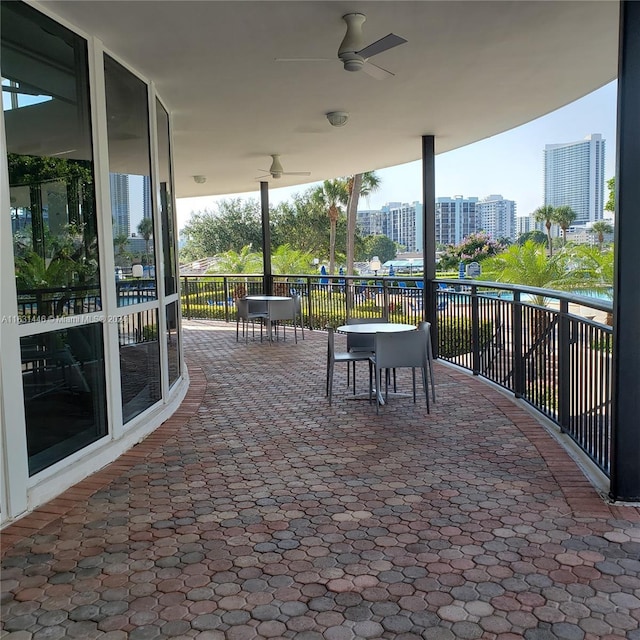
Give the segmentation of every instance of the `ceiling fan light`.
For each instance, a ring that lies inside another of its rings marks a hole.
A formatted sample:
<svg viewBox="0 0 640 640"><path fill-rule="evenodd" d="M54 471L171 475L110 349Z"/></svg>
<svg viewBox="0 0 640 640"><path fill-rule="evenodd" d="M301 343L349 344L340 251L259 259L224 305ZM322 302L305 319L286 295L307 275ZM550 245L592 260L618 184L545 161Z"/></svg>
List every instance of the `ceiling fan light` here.
<svg viewBox="0 0 640 640"><path fill-rule="evenodd" d="M344 126L347 122L349 117L349 113L342 111L336 111L325 114L330 124L335 127L340 127Z"/></svg>
<svg viewBox="0 0 640 640"><path fill-rule="evenodd" d="M364 60L361 58L351 58L347 59L343 59L344 69L348 71L355 72L359 71L363 68L364 64Z"/></svg>

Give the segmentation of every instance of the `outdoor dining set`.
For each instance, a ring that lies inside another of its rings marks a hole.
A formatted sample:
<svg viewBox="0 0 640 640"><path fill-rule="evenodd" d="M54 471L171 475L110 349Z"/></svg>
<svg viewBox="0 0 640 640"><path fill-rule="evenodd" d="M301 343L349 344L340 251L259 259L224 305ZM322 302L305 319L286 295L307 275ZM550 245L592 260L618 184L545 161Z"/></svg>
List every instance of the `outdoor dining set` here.
<svg viewBox="0 0 640 640"><path fill-rule="evenodd" d="M389 400L389 386L393 377L393 394L398 395L396 383L396 368L410 368L412 372L413 399L416 403L416 370L420 371L427 412L430 408L429 385L431 386L431 397L435 403L435 393L432 350L430 332L430 323L423 321L417 326L410 324L387 322L385 318L350 318L346 324L336 328L335 332L346 334L346 351L336 351L334 329L329 327L328 333L326 394L332 404L334 367L336 363L347 363L347 384L353 384L353 398L363 397L356 394L356 362L367 361L369 369L369 402L376 397L376 411ZM382 390L384 370L384 396Z"/></svg>
<svg viewBox="0 0 640 640"><path fill-rule="evenodd" d="M278 295L248 295L241 298L236 299L236 341L239 341L241 328L246 343L248 340L248 326L251 322L253 336L255 339L255 321L260 322L260 340L263 340L263 328L267 327L267 337L270 343L278 339L278 327L283 326L283 339L286 339L286 324L280 324L286 321L291 321L293 325L295 343L297 344L297 330L299 325L304 340L304 327L302 315L301 295L282 296Z"/></svg>
<svg viewBox="0 0 640 640"><path fill-rule="evenodd" d="M430 410L429 387L431 385L431 398L435 403L435 395L432 348L429 322L423 321L417 325L394 322L390 322L384 317L371 318L349 318L345 324L336 328L327 327L326 395L332 405L335 363L347 363L347 385L353 387L353 400L365 397L372 402L375 395L377 412L388 401L390 384L393 379L393 395L405 395L397 393L396 370L402 368L412 369L413 399L416 403L416 370L420 371L427 410ZM297 345L297 332L299 326L304 340L304 327L301 298L299 294L288 295L249 295L236 299L236 341L239 342L242 335L246 344L249 340L249 331L251 327L252 340L256 340L255 325L259 323L261 343L264 338L265 327L269 344L279 340L279 328L283 329L282 339L286 341L286 325L293 325L294 340ZM356 395L356 362L368 362L369 380L369 391L367 396ZM335 333L346 334L346 348L343 352L335 349Z"/></svg>

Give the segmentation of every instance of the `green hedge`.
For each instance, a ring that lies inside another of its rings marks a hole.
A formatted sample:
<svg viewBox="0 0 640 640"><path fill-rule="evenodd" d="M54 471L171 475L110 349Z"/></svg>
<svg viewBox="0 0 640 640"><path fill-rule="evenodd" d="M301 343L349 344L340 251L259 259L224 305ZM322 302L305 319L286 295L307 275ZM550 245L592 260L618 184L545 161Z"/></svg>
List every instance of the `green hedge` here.
<svg viewBox="0 0 640 640"><path fill-rule="evenodd" d="M473 349L473 340L471 319L463 317L461 318L440 318L438 321L438 353L440 357L446 358L450 358L471 352ZM481 345L489 342L494 330L492 321L480 322L479 328Z"/></svg>

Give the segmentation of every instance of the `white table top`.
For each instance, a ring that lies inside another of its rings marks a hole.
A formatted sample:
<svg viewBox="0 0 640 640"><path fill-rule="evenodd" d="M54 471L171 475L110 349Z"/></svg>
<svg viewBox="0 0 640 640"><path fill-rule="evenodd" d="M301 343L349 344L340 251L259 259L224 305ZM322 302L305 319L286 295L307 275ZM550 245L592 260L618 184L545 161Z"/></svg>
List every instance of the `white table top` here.
<svg viewBox="0 0 640 640"><path fill-rule="evenodd" d="M397 323L387 323L373 322L371 323L349 324L337 327L336 331L343 333L357 333L362 334L385 333L402 332L416 330L416 325Z"/></svg>
<svg viewBox="0 0 640 640"><path fill-rule="evenodd" d="M244 299L255 301L279 301L292 300L292 298L287 296L261 295L248 295Z"/></svg>

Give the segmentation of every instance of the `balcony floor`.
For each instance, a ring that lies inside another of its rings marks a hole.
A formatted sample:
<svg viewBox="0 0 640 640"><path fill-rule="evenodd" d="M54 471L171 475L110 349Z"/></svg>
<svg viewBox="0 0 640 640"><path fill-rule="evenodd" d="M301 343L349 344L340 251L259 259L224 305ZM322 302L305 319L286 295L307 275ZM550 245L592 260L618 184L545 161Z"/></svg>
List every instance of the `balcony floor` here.
<svg viewBox="0 0 640 640"><path fill-rule="evenodd" d="M296 346L290 329L285 343L235 342L235 323L185 322L185 350L192 382L189 394L178 412L149 438L112 464L3 531L3 640L102 638L106 640L295 638L305 640L397 639L640 639L640 509L605 504L566 452L530 414L486 383L444 365L436 364L438 399L429 416L423 403L396 397L376 415L375 406L347 400L345 365L337 366L332 408L324 397L326 334L311 331ZM359 388L366 390L366 365L359 364ZM399 383L405 391L410 386L405 373Z"/></svg>

